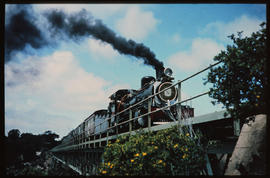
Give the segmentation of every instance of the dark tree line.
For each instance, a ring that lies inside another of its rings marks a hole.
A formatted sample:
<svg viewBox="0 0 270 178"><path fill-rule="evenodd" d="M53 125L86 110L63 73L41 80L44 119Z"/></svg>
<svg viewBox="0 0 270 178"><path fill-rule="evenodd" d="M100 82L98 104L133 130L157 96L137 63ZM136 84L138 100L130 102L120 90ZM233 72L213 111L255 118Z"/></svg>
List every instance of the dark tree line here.
<svg viewBox="0 0 270 178"><path fill-rule="evenodd" d="M42 134L35 135L31 133L22 133L22 135L18 129L13 129L8 132L8 136L6 137L5 138L5 154L6 166L9 166L19 164L23 162L29 162L33 160L37 157L36 152L43 152L49 150L54 147L58 145L60 141L56 141L56 139L60 137L59 136L51 131L47 131Z"/></svg>

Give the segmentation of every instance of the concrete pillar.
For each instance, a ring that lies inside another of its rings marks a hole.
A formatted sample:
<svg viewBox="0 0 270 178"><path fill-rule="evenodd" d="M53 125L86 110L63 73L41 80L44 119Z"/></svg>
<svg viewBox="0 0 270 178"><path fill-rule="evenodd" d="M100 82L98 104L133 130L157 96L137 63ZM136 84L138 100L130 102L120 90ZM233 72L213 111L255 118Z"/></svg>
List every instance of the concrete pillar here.
<svg viewBox="0 0 270 178"><path fill-rule="evenodd" d="M253 119L249 119L249 122L244 124L232 155L229 161L228 167L225 172L225 175L260 175L266 173L266 124L267 116L263 114L253 116Z"/></svg>

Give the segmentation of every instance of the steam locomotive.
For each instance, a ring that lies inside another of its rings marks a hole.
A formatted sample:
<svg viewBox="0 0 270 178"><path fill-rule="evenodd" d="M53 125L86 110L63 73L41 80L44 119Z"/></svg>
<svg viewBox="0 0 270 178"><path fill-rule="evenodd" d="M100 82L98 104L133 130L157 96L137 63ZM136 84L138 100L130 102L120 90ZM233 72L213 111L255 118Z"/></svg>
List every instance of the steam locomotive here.
<svg viewBox="0 0 270 178"><path fill-rule="evenodd" d="M76 145L94 139L125 132L130 129L128 121L130 117L138 119L132 120L132 130L142 127L147 127L148 123L148 116L139 117L149 112L149 108L153 111L172 104L177 101L177 89L172 82L175 79L172 77L173 71L169 68L164 68L161 70L156 70L156 79L152 76L146 76L141 79L141 87L139 90L129 89L121 89L117 91L110 96L110 101L107 109L98 110L93 113L78 126L62 139L61 146ZM151 114L150 115L151 126L163 124L170 122L175 121L177 117L177 113L176 106L172 106L167 109L160 110ZM181 106L182 114L187 112L190 117L194 117L194 109L189 106ZM161 91L169 87L170 88L158 94L152 98L151 103L144 99ZM133 106L131 112L128 108Z"/></svg>

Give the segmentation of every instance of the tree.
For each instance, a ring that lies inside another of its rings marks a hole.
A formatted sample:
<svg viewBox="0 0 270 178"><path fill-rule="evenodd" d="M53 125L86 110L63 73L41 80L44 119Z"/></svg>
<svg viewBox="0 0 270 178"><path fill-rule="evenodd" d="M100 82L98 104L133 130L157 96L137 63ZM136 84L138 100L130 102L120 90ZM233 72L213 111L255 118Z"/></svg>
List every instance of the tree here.
<svg viewBox="0 0 270 178"><path fill-rule="evenodd" d="M216 67L211 69L208 75L205 83L212 83L213 87L210 90L209 96L215 99L212 104L222 103L234 119L243 119L249 116L266 112L266 94L265 90L268 84L268 80L266 75L266 68L267 50L266 43L267 39L265 23L262 23L259 31L255 32L249 37L242 37L242 32L238 32L237 38L233 33L229 38L233 41L233 45L228 45L226 51L221 51L221 53L214 57L214 61L221 61L221 64Z"/></svg>
<svg viewBox="0 0 270 178"><path fill-rule="evenodd" d="M7 165L12 165L16 163L18 163L18 164L22 161L31 161L36 158L36 153L37 151L41 151L48 150L56 146L60 143L54 139L59 138L59 135L51 131L47 131L42 134L36 135L35 135L31 133L22 133L22 135L18 129L13 129L8 132L8 136L6 140L5 141L5 145L6 155L5 153L6 161Z"/></svg>
<svg viewBox="0 0 270 178"><path fill-rule="evenodd" d="M6 141L5 144L5 160L7 165L15 164L19 162L20 161L19 156L20 156L22 152L20 148L21 148L20 135L20 131L17 129L13 129L8 132L8 136Z"/></svg>
<svg viewBox="0 0 270 178"><path fill-rule="evenodd" d="M37 136L32 134L33 133L24 133L22 134L21 135L21 149L23 154L24 160L25 161L30 161L34 159L35 157L35 153L40 146L40 142Z"/></svg>
<svg viewBox="0 0 270 178"><path fill-rule="evenodd" d="M9 131L8 134L8 138L14 140L18 139L20 136L20 131L17 129L13 129Z"/></svg>
<svg viewBox="0 0 270 178"><path fill-rule="evenodd" d="M59 135L55 133L51 132L53 131L47 130L49 131L45 131L42 135L39 135L41 139L43 142L43 147L47 149L50 149L56 146L58 143L55 139L59 138Z"/></svg>

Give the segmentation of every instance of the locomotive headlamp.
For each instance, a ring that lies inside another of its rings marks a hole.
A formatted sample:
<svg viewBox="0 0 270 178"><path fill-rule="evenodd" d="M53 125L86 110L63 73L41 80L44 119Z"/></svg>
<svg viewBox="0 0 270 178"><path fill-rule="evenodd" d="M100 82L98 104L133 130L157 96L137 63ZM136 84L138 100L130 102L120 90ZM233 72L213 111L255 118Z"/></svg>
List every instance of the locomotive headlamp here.
<svg viewBox="0 0 270 178"><path fill-rule="evenodd" d="M173 71L172 73L172 69L168 68L167 68L165 69L164 70L164 74L168 77L172 77Z"/></svg>
<svg viewBox="0 0 270 178"><path fill-rule="evenodd" d="M169 82L165 82L163 83L157 88L157 92L159 92L165 89L165 87L166 89L167 87L168 89L163 92L161 92L158 96L160 99L166 102L169 100L169 101L174 100L177 96L177 91L175 87L171 85L173 84ZM170 88L168 88L168 87L170 87Z"/></svg>

